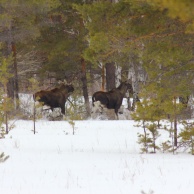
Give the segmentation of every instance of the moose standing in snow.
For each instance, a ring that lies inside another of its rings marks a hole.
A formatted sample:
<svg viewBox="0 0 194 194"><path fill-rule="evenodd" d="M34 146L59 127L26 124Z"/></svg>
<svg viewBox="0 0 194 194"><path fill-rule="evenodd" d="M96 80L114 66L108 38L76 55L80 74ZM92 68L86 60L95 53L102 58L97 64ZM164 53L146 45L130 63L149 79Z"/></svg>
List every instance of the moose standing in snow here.
<svg viewBox="0 0 194 194"><path fill-rule="evenodd" d="M128 89L130 93L133 94L133 90L132 85L128 79L127 81L121 82L119 86L118 87L111 90L107 92L99 91L95 92L92 97L92 103L94 108L96 102L99 106L99 101L102 109L103 111L103 107L105 107L109 109L114 109L117 118L118 120L118 111L121 105L122 105L122 101Z"/></svg>

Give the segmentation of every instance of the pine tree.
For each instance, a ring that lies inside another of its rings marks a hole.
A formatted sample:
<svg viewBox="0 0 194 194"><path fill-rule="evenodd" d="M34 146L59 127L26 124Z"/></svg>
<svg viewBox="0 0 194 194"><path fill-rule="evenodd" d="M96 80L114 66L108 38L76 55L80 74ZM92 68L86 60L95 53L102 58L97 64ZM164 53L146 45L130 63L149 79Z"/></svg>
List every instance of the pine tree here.
<svg viewBox="0 0 194 194"><path fill-rule="evenodd" d="M138 143L143 145L142 146L141 151L147 153L148 153L149 149L149 148L153 148L153 151L151 152L155 153L157 148L158 150L159 148L156 144L156 140L159 136L159 134L157 130L159 121L163 118L163 115L155 114L154 108L156 110L158 109L151 103L153 102L148 99L144 99L142 102L138 102L136 111L132 114L132 118L139 124L136 126L142 127L144 132L143 134L138 134ZM151 134L151 138L150 136Z"/></svg>
<svg viewBox="0 0 194 194"><path fill-rule="evenodd" d="M183 22L187 23L188 27L187 28L187 32L189 32L193 33L194 25L194 14L193 16L194 10L193 1L191 0L186 0L188 1L182 0L178 0L180 1L174 0L169 1L159 0L145 0L148 2L152 4L153 5L155 5L161 9L168 9L168 15L173 18L180 18Z"/></svg>
<svg viewBox="0 0 194 194"><path fill-rule="evenodd" d="M5 58L4 56L0 56L0 83L2 84L3 88L0 92L0 100L1 98L0 105L0 109L1 119L1 124L4 123L5 123L6 129L5 131L8 135L9 129L8 123L9 117L8 118L9 114L13 109L13 105L12 100L9 96L8 97L6 92L7 90L7 84L10 78L13 77L13 74L9 74L11 73L7 70L9 70L9 66L12 60L12 57L9 57Z"/></svg>
<svg viewBox="0 0 194 194"><path fill-rule="evenodd" d="M157 129L158 128L157 124L153 123L149 124L146 126L151 135L151 142L149 146L150 148L154 148L153 149L152 153L156 153L156 150L160 149L159 146L156 145L156 141L157 139L160 135Z"/></svg>
<svg viewBox="0 0 194 194"><path fill-rule="evenodd" d="M32 1L26 0L28 1L20 0L7 0L9 1L2 0L0 3L0 22L1 26L0 35L0 41L2 44L2 52L5 57L12 55L13 59L12 63L9 67L9 73L15 75L9 79L7 83L7 92L8 96L15 100L16 109L19 105L17 104L19 96L18 95L19 90L18 81L19 83L18 76L18 67L17 54L19 50L18 48L24 48L23 46L28 44L34 39L39 36L39 26L36 22L38 21L37 16L44 13L49 10L51 5L53 6L56 2L55 0L43 0L38 1L34 0Z"/></svg>
<svg viewBox="0 0 194 194"><path fill-rule="evenodd" d="M180 144L184 144L181 146L189 147L190 149L191 154L194 155L194 122L184 121L182 123L184 128L183 129L180 133L179 135L180 139L181 137Z"/></svg>
<svg viewBox="0 0 194 194"><path fill-rule="evenodd" d="M41 29L41 35L36 44L38 50L42 51L45 57L45 62L41 68L41 72L45 72L47 71L56 73L56 79L66 79L67 81L71 81L78 82L79 86L76 88L82 88L82 93L84 97L86 110L86 116L89 116L90 112L89 99L88 94L87 83L87 79L88 65L83 55L84 50L88 44L85 37L87 31L84 26L82 18L80 16L73 6L75 4L81 4L83 1L64 1L62 0L56 9L53 9L47 16L52 20L48 23Z"/></svg>

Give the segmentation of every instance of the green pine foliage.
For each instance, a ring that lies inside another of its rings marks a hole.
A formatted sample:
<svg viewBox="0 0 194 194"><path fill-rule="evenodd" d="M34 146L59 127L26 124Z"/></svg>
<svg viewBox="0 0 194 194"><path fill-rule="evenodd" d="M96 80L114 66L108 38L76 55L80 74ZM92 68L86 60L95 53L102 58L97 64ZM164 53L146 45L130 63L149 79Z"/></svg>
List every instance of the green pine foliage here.
<svg viewBox="0 0 194 194"><path fill-rule="evenodd" d="M41 73L44 73L46 71L55 72L58 79L62 79L67 78L80 73L81 65L81 59L83 56L83 52L88 45L87 41L85 37L87 31L84 26L82 19L78 13L73 7L74 2L79 4L82 1L73 1L67 0L69 1L60 1L59 5L46 14L47 21L40 29L41 33L40 37L36 40L35 45L36 49L40 51L44 56L45 60L41 68Z"/></svg>
<svg viewBox="0 0 194 194"><path fill-rule="evenodd" d="M66 104L66 116L65 118L69 121L79 120L83 120L83 119L87 118L86 115L86 110L84 104L83 98L80 97L80 93L79 95L78 92L74 91L76 92L72 94L69 98Z"/></svg>
<svg viewBox="0 0 194 194"><path fill-rule="evenodd" d="M136 112L132 114L132 118L137 122L138 122L137 126L140 127L142 127L144 132L143 134L139 134L138 132L138 143L142 145L141 150L144 153L149 153L147 152L156 153L156 150L160 147L156 145L156 141L159 136L160 136L158 130L160 120L164 117L163 116L162 112L158 111L158 109L151 100L145 99L142 100L144 101L137 103L137 107ZM152 151L149 151L149 149L152 149Z"/></svg>
<svg viewBox="0 0 194 194"><path fill-rule="evenodd" d="M141 148L141 153L148 153L149 152L149 148L152 143L152 141L150 137L149 136L149 132L148 134L145 130L144 133L145 134L142 134L138 133L138 140L137 144L138 142L141 146L140 150Z"/></svg>
<svg viewBox="0 0 194 194"><path fill-rule="evenodd" d="M148 2L153 5L157 6L158 7L162 10L167 9L168 11L168 15L173 18L180 18L183 22L187 22L188 27L187 28L187 32L192 33L193 33L194 25L194 17L193 13L194 13L193 1L191 0L173 0L169 1L163 0L145 0Z"/></svg>
<svg viewBox="0 0 194 194"><path fill-rule="evenodd" d="M123 56L127 57L130 52L139 44L138 37L145 33L145 27L142 31L142 25L147 25L143 21L142 15L149 9L150 13L149 5L145 3L139 3L138 1L128 2L124 1L120 1L117 3L113 3L106 1L101 1L90 4L84 4L81 6L75 6L82 16L85 24L85 26L88 30L88 34L86 38L89 40L89 46L84 52L84 57L89 60L93 63L97 63L97 61L105 62L120 61L120 57ZM126 56L121 54L128 52ZM136 27L139 23L139 29ZM142 32L139 35L138 32ZM137 52L134 49L133 52Z"/></svg>
<svg viewBox="0 0 194 194"><path fill-rule="evenodd" d="M182 124L183 124L183 128L181 132L179 134L180 140L180 144L185 147L188 147L190 150L190 152L193 156L194 154L194 122L187 121L183 121Z"/></svg>
<svg viewBox="0 0 194 194"><path fill-rule="evenodd" d="M138 142L141 146L141 152L144 153L156 153L156 150L160 150L160 148L157 144L156 141L157 139L160 135L158 131L158 128L156 124L154 123L147 123L147 124L143 126L144 132L143 134L138 133Z"/></svg>
<svg viewBox="0 0 194 194"><path fill-rule="evenodd" d="M132 114L133 119L138 122L142 120L145 122L156 122L160 123L160 120L164 118L164 112L160 106L157 100L157 99L152 98L154 99L145 98L140 102L137 103L137 107L135 113Z"/></svg>
<svg viewBox="0 0 194 194"><path fill-rule="evenodd" d="M154 123L150 123L152 124L147 124L147 126L146 126L151 135L151 139L150 137L151 141L149 147L153 149L152 153L156 153L157 152L155 151L160 149L158 145L157 147L156 141L157 139L160 135L158 131L158 126Z"/></svg>
<svg viewBox="0 0 194 194"><path fill-rule="evenodd" d="M0 128L4 123L6 126L6 133L10 132L9 131L9 127L8 124L9 116L11 116L11 111L14 110L14 104L12 99L8 97L6 93L7 89L7 85L8 81L12 76L13 78L13 74L9 73L9 69L8 71L11 61L12 63L12 57L5 57L1 55L0 58L0 82L2 86L2 87L0 90L0 114L1 120L0 125L1 123ZM1 129L4 131L4 128ZM4 133L3 131L2 133Z"/></svg>
<svg viewBox="0 0 194 194"><path fill-rule="evenodd" d="M160 149L163 153L167 152L171 152L172 150L172 143L168 140L166 141L161 143L160 145Z"/></svg>
<svg viewBox="0 0 194 194"><path fill-rule="evenodd" d="M13 76L13 75L8 72L9 65L12 60L12 57L5 57L1 55L0 56L0 82L3 87L0 88L0 139L5 137L5 133L6 134L11 130L13 126L9 126L8 122L9 118L9 114L8 114L12 109L13 111L13 104L11 99L7 97L5 93L6 89L7 81L8 83L9 78ZM0 163L3 162L5 162L9 157L4 154L4 152L0 154Z"/></svg>

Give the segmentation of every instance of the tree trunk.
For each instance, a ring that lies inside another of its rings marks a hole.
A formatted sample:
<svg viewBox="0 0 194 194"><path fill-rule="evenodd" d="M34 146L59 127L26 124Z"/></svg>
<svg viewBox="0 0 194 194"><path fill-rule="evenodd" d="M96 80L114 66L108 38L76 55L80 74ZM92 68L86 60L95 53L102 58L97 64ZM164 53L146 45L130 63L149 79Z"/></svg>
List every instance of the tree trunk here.
<svg viewBox="0 0 194 194"><path fill-rule="evenodd" d="M174 99L174 146L178 147L177 146L177 108L176 101L176 97L174 97L173 101Z"/></svg>
<svg viewBox="0 0 194 194"><path fill-rule="evenodd" d="M7 93L4 99L4 104L3 102L4 106L4 108L3 106L5 117L4 115L5 122L6 134L10 133L9 132L8 121L8 116L7 105L8 107L7 98ZM7 86L5 83L4 85L4 89L6 92L7 88Z"/></svg>
<svg viewBox="0 0 194 194"><path fill-rule="evenodd" d="M8 97L14 100L15 100L15 108L17 109L19 107L18 104L19 94L18 96L19 91L18 82L17 63L16 54L16 47L13 36L12 31L12 24L10 24L9 28L7 30L7 41L6 43L7 47L5 55L8 57L12 55L13 59L13 63L11 65L10 63L9 72L14 76L10 78L7 83L7 93Z"/></svg>
<svg viewBox="0 0 194 194"><path fill-rule="evenodd" d="M82 74L81 78L82 84L83 94L85 102L86 108L87 117L91 116L90 115L90 110L89 99L87 85L86 69L86 64L84 59L82 57L81 62L82 70L81 68L82 72Z"/></svg>
<svg viewBox="0 0 194 194"><path fill-rule="evenodd" d="M139 89L138 76L138 69L134 62L132 61L131 64L131 68L128 76L129 77L127 78L132 80L133 90L133 100L132 107L132 111L135 110L135 106L137 101L138 101L138 93ZM132 58L133 61L134 59Z"/></svg>
<svg viewBox="0 0 194 194"><path fill-rule="evenodd" d="M7 93L8 97L14 99L14 79L12 78L10 78L7 84Z"/></svg>
<svg viewBox="0 0 194 194"><path fill-rule="evenodd" d="M174 123L174 146L178 147L177 146L177 119L175 114Z"/></svg>
<svg viewBox="0 0 194 194"><path fill-rule="evenodd" d="M147 136L145 124L145 121L143 121L144 137L144 141L146 154L147 152L148 154L148 149Z"/></svg>
<svg viewBox="0 0 194 194"><path fill-rule="evenodd" d="M16 102L15 103L15 108L17 109L19 108L19 104L18 103L19 97L18 92L19 94L18 78L17 66L16 51L16 46L14 42L12 42L12 47L13 57L14 77L14 98Z"/></svg>
<svg viewBox="0 0 194 194"><path fill-rule="evenodd" d="M106 90L108 91L114 88L115 88L115 69L116 71L115 64L113 63L106 63L105 67L106 69Z"/></svg>
<svg viewBox="0 0 194 194"><path fill-rule="evenodd" d="M105 91L105 68L103 64L102 65L102 83L101 90L104 91Z"/></svg>
<svg viewBox="0 0 194 194"><path fill-rule="evenodd" d="M5 54L7 57L11 55L12 51L12 38L13 40L12 33L11 25L7 31L8 40L7 41L7 45L6 54ZM7 93L8 97L14 99L14 80L15 79L11 78L8 80L7 87ZM12 75L13 73L13 68L12 64L9 68L9 71Z"/></svg>

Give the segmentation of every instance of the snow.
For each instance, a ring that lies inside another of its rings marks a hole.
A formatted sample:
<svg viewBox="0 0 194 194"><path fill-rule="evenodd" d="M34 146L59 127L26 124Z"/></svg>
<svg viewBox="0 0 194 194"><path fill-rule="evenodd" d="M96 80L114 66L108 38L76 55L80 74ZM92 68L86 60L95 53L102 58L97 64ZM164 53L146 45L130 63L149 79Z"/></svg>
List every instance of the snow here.
<svg viewBox="0 0 194 194"><path fill-rule="evenodd" d="M137 142L137 133L143 130L133 125L137 124L131 120L119 120L114 121L102 120L95 120L75 121L75 135L73 135L72 126L66 121L54 121L38 120L36 123L36 134L33 133L33 121L18 120L15 124L15 126L4 139L0 139L0 151L11 157L0 165L0 194L7 194L85 194L173 194L192 194L194 190L193 178L194 170L194 157L186 152L179 153L175 155L171 153L140 154L140 146Z"/></svg>

